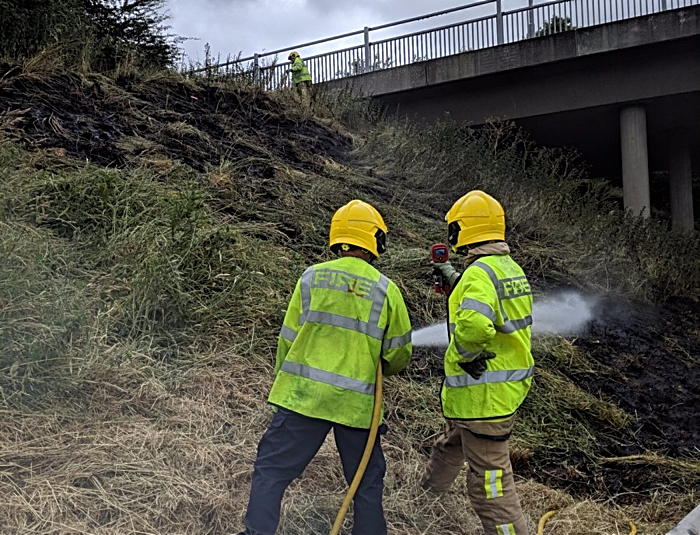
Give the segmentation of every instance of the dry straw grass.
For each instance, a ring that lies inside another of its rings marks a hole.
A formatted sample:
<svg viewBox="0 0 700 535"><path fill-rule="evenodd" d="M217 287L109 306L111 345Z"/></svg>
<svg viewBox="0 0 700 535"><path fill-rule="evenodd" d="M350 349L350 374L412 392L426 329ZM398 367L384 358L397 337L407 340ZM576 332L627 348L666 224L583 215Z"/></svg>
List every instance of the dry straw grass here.
<svg viewBox="0 0 700 535"><path fill-rule="evenodd" d="M200 533L225 533L240 513L255 449L253 438L262 430L267 412L262 400L269 383L261 372L238 354L222 352L215 362L206 357L172 386L149 375L157 364L130 354L131 362L124 374L105 367L102 375L89 375L84 380L86 391L78 405L59 411L48 410L27 418L16 412L5 411L2 418L11 424L3 428L0 450L5 476L0 484L2 500L0 525L13 527L15 533Z"/></svg>
<svg viewBox="0 0 700 535"><path fill-rule="evenodd" d="M6 409L2 414L5 423L0 438L3 477L0 481L0 525L13 527L8 533L42 534L85 533L233 533L241 524L257 442L271 414L263 400L270 385L270 364L262 359L242 354L237 347L202 356L177 378L157 377L159 365L131 350L129 368L120 373L108 367L84 378L82 395L65 406L28 415ZM425 461L416 444L415 422L437 432L435 407L410 406L409 399L433 399L424 386L398 377L388 381L389 409L406 406L406 421L390 423L392 430L384 442L388 465L385 504L390 533L410 535L448 533L481 534L481 527L466 498L466 479L461 475L450 493L440 498L419 489L418 480ZM326 534L346 488L331 438L302 477L289 488L283 511L282 534ZM553 508L561 511L548 523L547 532L568 535L626 533L626 518L643 518L639 508L621 508L590 501L582 502L533 482L518 481L518 487L533 530L540 515ZM652 528L643 533L662 533Z"/></svg>
<svg viewBox="0 0 700 535"><path fill-rule="evenodd" d="M46 412L24 420L17 414L5 410L3 417L11 422L0 438L4 475L0 489L3 498L0 521L22 533L224 533L234 531L244 510L257 436L261 435L270 412L262 401L269 384L263 363L257 369L238 353L222 351L217 357L207 356L171 389L147 376L133 377L134 385L121 379L98 378L101 414L87 419L76 414ZM391 534L481 533L478 522L465 497L465 480L460 477L451 493L439 499L418 489L417 481L425 459L402 435L405 430L398 426L384 443L389 466L385 504ZM339 465L330 440L299 482L289 488L281 534L325 533L340 501L344 487ZM590 501L577 502L568 495L522 480L518 485L526 511L533 527L540 515L553 507L562 511L548 523L549 534L625 533L625 518L640 518L639 510L614 508ZM123 400L122 392L139 392L135 399ZM404 385L390 385L393 392ZM89 406L98 406L94 397Z"/></svg>

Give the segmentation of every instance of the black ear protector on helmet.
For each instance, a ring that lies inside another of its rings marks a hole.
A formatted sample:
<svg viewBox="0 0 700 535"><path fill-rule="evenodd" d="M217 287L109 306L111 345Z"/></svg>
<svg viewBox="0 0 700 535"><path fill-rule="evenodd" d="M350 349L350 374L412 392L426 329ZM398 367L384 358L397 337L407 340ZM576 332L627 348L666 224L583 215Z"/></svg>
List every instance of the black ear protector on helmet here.
<svg viewBox="0 0 700 535"><path fill-rule="evenodd" d="M385 253L387 249L386 240L386 233L382 229L378 229L375 235L377 247L377 251L380 256Z"/></svg>
<svg viewBox="0 0 700 535"><path fill-rule="evenodd" d="M448 236L447 240L449 245L453 247L456 247L459 237L459 233L461 229L460 224L456 221L454 221L448 225Z"/></svg>

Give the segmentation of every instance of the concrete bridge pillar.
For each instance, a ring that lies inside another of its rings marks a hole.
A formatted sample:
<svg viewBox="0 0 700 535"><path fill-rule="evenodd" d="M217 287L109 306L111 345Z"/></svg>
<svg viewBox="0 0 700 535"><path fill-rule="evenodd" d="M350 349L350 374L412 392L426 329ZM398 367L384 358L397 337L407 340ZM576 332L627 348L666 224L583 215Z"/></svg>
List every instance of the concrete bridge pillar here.
<svg viewBox="0 0 700 535"><path fill-rule="evenodd" d="M687 132L682 130L677 130L672 132L669 138L669 168L671 211L673 228L681 231L692 232L694 227L693 201L690 145Z"/></svg>
<svg viewBox="0 0 700 535"><path fill-rule="evenodd" d="M622 164L623 194L624 208L638 215L649 218L650 212L650 198L647 141L646 114L645 109L641 106L629 106L621 110L620 115L621 148Z"/></svg>

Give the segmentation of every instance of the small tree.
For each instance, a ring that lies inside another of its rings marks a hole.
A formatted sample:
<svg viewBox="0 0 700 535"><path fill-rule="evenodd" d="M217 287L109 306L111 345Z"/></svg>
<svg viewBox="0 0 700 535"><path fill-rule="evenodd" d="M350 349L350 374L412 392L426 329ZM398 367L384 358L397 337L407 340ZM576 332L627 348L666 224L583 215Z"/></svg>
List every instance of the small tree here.
<svg viewBox="0 0 700 535"><path fill-rule="evenodd" d="M108 71L125 62L141 67L161 68L174 65L180 56L179 44L183 39L167 33L170 27L163 25L168 17L163 12L167 0L0 0L0 59L21 60L32 56L50 46L63 43L78 44L67 48L61 59L65 62L78 62L82 58L89 57L92 68L101 71Z"/></svg>
<svg viewBox="0 0 700 535"><path fill-rule="evenodd" d="M167 0L79 0L83 5L83 9L93 28L93 35L97 42L98 66L99 70L111 70L121 61L129 60L140 66L161 68L174 65L180 56L179 44L183 39L166 33L171 28L163 23L169 18L162 12Z"/></svg>
<svg viewBox="0 0 700 535"><path fill-rule="evenodd" d="M576 28L572 23L571 18L567 17L562 17L555 15L549 21L544 23L542 27L535 32L535 37L539 37L576 29Z"/></svg>
<svg viewBox="0 0 700 535"><path fill-rule="evenodd" d="M31 57L44 48L59 41L75 38L78 34L83 34L89 23L81 8L78 0L55 0L51 1L37 0L0 0L0 58L11 59L19 59Z"/></svg>

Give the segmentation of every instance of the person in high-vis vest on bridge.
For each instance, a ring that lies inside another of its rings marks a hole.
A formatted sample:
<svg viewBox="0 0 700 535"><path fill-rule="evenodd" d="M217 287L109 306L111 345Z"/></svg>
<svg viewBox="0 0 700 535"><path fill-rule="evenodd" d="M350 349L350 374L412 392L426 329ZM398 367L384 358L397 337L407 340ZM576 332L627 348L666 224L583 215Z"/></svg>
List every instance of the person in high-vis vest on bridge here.
<svg viewBox="0 0 700 535"><path fill-rule="evenodd" d="M447 431L435 444L421 481L422 487L438 492L446 492L464 466L468 462L467 481L470 501L481 521L486 535L527 535L528 529L515 487L508 444L516 412L528 393L534 372L534 363L531 351L532 293L523 269L509 256L510 251L505 239L505 213L500 203L483 191L471 191L455 203L447 214L448 242L454 252L465 255L465 270L460 276L449 263L437 265L454 288L448 298L448 324L450 339L444 358L445 377L441 391L442 411L448 422Z"/></svg>
<svg viewBox="0 0 700 535"><path fill-rule="evenodd" d="M289 54L288 59L291 63L290 71L292 75L292 82L298 93L302 97L302 101L306 99L311 88L312 78L306 65L297 51L293 51Z"/></svg>
<svg viewBox="0 0 700 535"><path fill-rule="evenodd" d="M330 233L330 247L340 258L308 267L296 285L284 319L279 337L275 371L276 375L268 400L278 409L259 444L243 535L274 535L279 521L281 501L287 486L302 473L322 445L329 431L333 429L345 477L349 484L358 468L368 437L373 410L377 365L389 376L406 368L412 352L410 320L398 286L372 266L372 262L386 251L386 226L378 211L366 202L353 200L338 210L332 218ZM387 427L382 424L366 469L354 499L353 535L383 535L387 532L382 503L385 463L379 437Z"/></svg>

